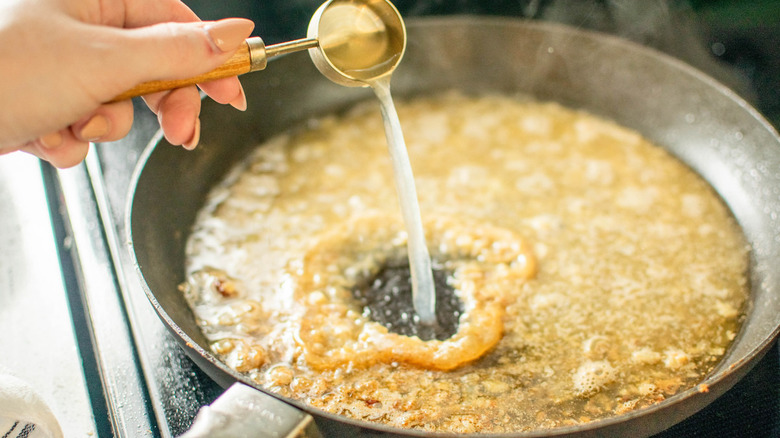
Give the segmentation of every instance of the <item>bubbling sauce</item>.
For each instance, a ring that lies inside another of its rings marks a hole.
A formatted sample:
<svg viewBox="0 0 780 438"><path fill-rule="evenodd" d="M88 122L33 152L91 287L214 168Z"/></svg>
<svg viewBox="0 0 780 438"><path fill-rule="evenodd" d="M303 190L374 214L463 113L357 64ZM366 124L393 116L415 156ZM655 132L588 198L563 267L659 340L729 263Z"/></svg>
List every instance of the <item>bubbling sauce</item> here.
<svg viewBox="0 0 780 438"><path fill-rule="evenodd" d="M374 104L360 105L345 114L310 121L305 129L270 139L213 191L198 219L187 246L189 278L181 287L215 353L229 365L270 391L349 418L426 431L495 433L528 431L580 424L646 407L697 384L720 360L739 328L747 295L747 244L726 207L703 180L669 154L632 131L586 113L559 106L503 96L467 96L451 93L406 101L397 106L413 166L431 259L457 298L458 323L451 338L426 340L393 332L375 320L354 291L406 256L407 235L401 220L381 118Z"/></svg>

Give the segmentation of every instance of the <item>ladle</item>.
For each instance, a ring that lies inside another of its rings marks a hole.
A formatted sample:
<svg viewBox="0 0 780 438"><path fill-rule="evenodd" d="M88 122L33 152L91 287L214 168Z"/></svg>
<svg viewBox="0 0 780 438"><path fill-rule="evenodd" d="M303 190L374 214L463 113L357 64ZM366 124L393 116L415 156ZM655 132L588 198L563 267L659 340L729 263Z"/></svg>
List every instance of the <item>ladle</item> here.
<svg viewBox="0 0 780 438"><path fill-rule="evenodd" d="M118 101L155 92L168 90L265 69L268 58L307 49L315 65L322 74L332 81L340 85L356 87L368 86L371 82L391 74L402 58L406 43L406 30L398 10L388 0L329 0L321 5L314 14L308 27L307 38L266 46L260 37L249 37L233 56L221 66L202 75L180 80L145 82L115 97L112 101Z"/></svg>

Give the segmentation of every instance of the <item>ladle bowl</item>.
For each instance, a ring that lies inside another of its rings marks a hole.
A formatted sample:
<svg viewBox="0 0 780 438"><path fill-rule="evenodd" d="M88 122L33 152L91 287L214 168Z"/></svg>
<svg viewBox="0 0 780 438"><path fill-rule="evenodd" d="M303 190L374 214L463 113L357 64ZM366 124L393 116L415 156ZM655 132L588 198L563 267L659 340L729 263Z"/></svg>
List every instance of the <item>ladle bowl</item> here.
<svg viewBox="0 0 780 438"><path fill-rule="evenodd" d="M318 47L309 49L311 58L318 70L328 79L338 84L346 86L366 86L373 81L390 75L402 59L406 44L406 31L404 23L397 9L388 0L330 0L318 8L310 22L307 35L309 39L317 39L319 43Z"/></svg>

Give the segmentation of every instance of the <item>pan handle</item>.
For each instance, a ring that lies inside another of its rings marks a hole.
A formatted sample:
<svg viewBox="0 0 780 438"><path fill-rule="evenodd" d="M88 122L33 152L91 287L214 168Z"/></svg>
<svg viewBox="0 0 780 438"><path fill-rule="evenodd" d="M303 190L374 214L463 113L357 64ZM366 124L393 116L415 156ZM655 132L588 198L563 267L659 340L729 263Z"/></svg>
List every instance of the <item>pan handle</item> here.
<svg viewBox="0 0 780 438"><path fill-rule="evenodd" d="M210 405L202 407L196 416L190 429L178 438L234 438L250 436L260 438L318 438L322 437L314 422L313 417L288 404L241 383L235 383Z"/></svg>

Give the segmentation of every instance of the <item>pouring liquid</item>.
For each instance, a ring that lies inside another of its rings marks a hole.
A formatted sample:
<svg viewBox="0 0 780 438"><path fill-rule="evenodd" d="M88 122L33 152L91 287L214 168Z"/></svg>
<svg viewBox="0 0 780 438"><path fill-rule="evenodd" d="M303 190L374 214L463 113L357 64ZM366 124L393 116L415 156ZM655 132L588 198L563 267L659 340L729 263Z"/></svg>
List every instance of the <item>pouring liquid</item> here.
<svg viewBox="0 0 780 438"><path fill-rule="evenodd" d="M373 81L369 84L374 91L380 102L380 107L394 174L394 179L404 222L407 230L408 238L407 244L412 283L413 307L421 324L433 325L437 323L435 310L436 306L435 286L430 256L427 248L413 175L400 122L390 91L390 78L387 76Z"/></svg>

